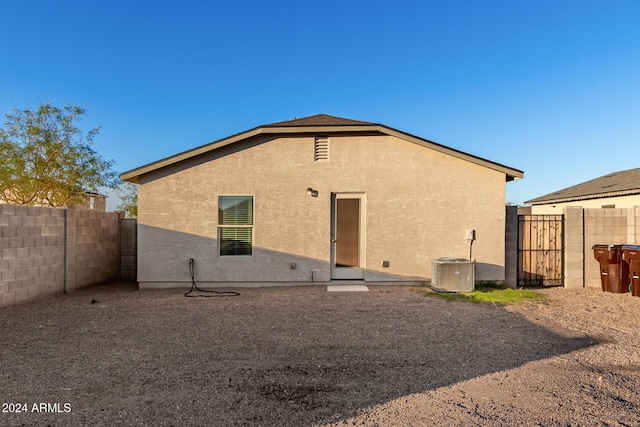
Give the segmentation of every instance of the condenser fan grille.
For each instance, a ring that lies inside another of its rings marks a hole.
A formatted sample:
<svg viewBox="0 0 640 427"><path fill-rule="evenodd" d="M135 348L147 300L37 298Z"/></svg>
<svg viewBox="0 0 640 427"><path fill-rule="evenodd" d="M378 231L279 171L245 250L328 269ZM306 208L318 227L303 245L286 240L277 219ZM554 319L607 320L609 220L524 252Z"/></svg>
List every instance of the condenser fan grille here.
<svg viewBox="0 0 640 427"><path fill-rule="evenodd" d="M461 258L440 258L432 261L432 276L431 285L434 290L442 292L470 292L474 290L475 276L474 262Z"/></svg>

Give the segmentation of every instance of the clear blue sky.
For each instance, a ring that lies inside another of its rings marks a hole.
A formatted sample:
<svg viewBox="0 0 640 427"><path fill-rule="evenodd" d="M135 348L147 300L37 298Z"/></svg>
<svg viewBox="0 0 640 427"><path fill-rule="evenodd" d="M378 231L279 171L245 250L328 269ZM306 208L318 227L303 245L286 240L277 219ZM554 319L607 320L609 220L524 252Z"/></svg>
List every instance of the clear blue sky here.
<svg viewBox="0 0 640 427"><path fill-rule="evenodd" d="M640 167L640 0L396 1L148 1L2 0L0 18L0 113L52 101L59 105L80 104L90 112L81 124L83 128L103 127L93 147L105 157L116 161L120 173L182 151L262 124L321 113L380 123L525 171L525 179L507 184L507 202L519 203L613 171Z"/></svg>

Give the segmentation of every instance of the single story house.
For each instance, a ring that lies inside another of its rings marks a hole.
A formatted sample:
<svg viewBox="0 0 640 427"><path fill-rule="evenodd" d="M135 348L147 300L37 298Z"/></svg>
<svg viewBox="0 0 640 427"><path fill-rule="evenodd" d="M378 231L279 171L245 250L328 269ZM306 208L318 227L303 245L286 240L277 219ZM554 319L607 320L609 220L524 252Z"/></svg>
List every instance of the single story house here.
<svg viewBox="0 0 640 427"><path fill-rule="evenodd" d="M640 168L627 170L616 172L557 191L525 202L525 204L531 205L531 214L562 214L565 206L580 206L584 208L625 208L640 206Z"/></svg>
<svg viewBox="0 0 640 427"><path fill-rule="evenodd" d="M257 127L123 173L122 180L138 184L138 279L141 288L190 286L189 259L195 259L195 278L200 286L248 286L347 281L379 282L383 283L428 281L431 276L431 260L443 257L469 257L471 247L476 264L476 280L503 281L505 276L505 182L523 177L523 172L383 125L321 114ZM475 230L475 242L471 245L470 230Z"/></svg>

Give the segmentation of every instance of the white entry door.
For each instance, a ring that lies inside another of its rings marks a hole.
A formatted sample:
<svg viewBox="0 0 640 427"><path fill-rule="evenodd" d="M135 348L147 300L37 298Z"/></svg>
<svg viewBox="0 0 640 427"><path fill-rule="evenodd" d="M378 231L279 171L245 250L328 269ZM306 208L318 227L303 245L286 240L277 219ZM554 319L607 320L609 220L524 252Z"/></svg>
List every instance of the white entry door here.
<svg viewBox="0 0 640 427"><path fill-rule="evenodd" d="M333 193L332 197L331 236L331 279L353 280L364 279L364 232L364 193Z"/></svg>

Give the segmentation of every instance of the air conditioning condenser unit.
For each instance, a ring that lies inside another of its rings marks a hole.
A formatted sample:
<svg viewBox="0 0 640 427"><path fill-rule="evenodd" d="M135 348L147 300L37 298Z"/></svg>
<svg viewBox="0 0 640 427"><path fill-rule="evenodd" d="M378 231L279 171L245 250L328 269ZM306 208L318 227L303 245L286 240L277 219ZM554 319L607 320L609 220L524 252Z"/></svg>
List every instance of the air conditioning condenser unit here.
<svg viewBox="0 0 640 427"><path fill-rule="evenodd" d="M435 290L441 292L470 292L474 290L475 280L475 267L474 262L463 258L440 258L432 261L432 272L431 287Z"/></svg>

